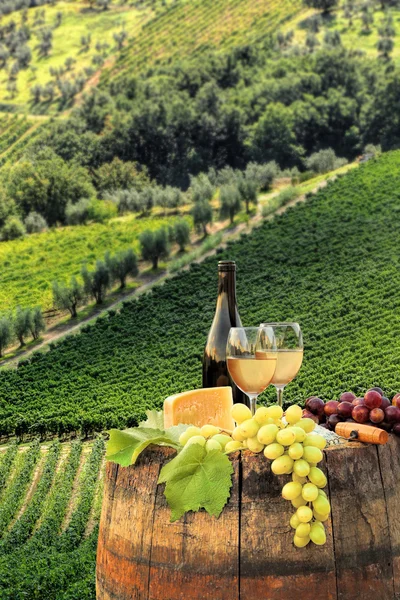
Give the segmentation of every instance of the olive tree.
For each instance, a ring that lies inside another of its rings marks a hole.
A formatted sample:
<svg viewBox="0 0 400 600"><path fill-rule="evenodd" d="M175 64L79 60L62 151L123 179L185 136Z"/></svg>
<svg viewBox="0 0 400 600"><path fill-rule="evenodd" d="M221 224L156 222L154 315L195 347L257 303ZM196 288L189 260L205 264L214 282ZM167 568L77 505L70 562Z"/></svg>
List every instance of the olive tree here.
<svg viewBox="0 0 400 600"><path fill-rule="evenodd" d="M84 303L86 296L83 286L78 281L75 276L70 279L70 285L68 286L62 283L54 282L52 287L53 295L53 303L55 307L61 310L69 310L72 319L77 317L77 308Z"/></svg>
<svg viewBox="0 0 400 600"><path fill-rule="evenodd" d="M168 256L169 252L168 239L166 229L162 228L155 231L145 230L139 237L141 248L142 257L144 260L148 260L152 262L152 267L154 270L158 268L158 264L159 258Z"/></svg>

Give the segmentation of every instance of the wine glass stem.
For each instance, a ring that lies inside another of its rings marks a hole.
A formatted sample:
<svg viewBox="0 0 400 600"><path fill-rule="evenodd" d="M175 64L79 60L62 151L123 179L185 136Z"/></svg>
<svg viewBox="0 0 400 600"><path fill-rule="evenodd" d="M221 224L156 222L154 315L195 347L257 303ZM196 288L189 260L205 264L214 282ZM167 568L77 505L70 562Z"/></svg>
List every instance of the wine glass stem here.
<svg viewBox="0 0 400 600"><path fill-rule="evenodd" d="M248 395L250 402L250 408L252 415L253 417L256 411L256 403L258 395L259 394L248 394Z"/></svg>
<svg viewBox="0 0 400 600"><path fill-rule="evenodd" d="M286 386L274 386L276 387L277 395L277 403L281 408L283 405L283 395L284 387Z"/></svg>

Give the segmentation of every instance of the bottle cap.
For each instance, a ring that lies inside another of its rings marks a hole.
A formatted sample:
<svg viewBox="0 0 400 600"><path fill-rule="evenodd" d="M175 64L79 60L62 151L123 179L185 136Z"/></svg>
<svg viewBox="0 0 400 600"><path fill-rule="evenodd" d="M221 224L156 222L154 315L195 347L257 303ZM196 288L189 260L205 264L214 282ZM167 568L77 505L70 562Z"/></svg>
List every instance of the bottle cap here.
<svg viewBox="0 0 400 600"><path fill-rule="evenodd" d="M235 261L225 260L221 261L219 261L218 266L218 270L223 272L230 271L235 271L236 269L236 265Z"/></svg>

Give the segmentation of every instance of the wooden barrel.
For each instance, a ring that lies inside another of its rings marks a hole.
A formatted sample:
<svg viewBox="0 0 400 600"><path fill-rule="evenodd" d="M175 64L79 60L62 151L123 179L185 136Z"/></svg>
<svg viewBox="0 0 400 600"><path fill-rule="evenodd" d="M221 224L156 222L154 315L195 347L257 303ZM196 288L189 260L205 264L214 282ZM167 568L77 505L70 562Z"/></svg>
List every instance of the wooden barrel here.
<svg viewBox="0 0 400 600"><path fill-rule="evenodd" d="M247 452L231 455L234 468L232 495L219 520L203 512L188 514L178 522L170 523L170 512L163 495L163 486L156 486L160 469L173 454L173 450L156 448L145 452L134 467L123 468L108 463L101 520L97 560L97 600L284 600L392 600L400 598L400 441L391 435L386 446L369 446L351 442L344 446L330 448L325 451L324 468L327 472L332 515L328 523L327 545L320 547L310 544L304 549L296 549L292 543L293 532L288 523L294 507L281 497L281 486L289 477L277 477L271 473L270 464L264 457Z"/></svg>

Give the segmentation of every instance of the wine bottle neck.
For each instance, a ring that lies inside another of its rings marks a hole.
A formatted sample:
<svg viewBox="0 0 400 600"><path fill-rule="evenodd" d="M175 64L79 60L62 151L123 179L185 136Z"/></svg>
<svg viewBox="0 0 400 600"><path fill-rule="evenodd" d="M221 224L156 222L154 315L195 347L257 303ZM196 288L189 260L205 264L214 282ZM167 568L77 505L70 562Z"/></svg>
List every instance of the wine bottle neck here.
<svg viewBox="0 0 400 600"><path fill-rule="evenodd" d="M236 309L236 275L235 271L219 271L218 289L217 310L222 308L228 306L229 312L233 315Z"/></svg>

